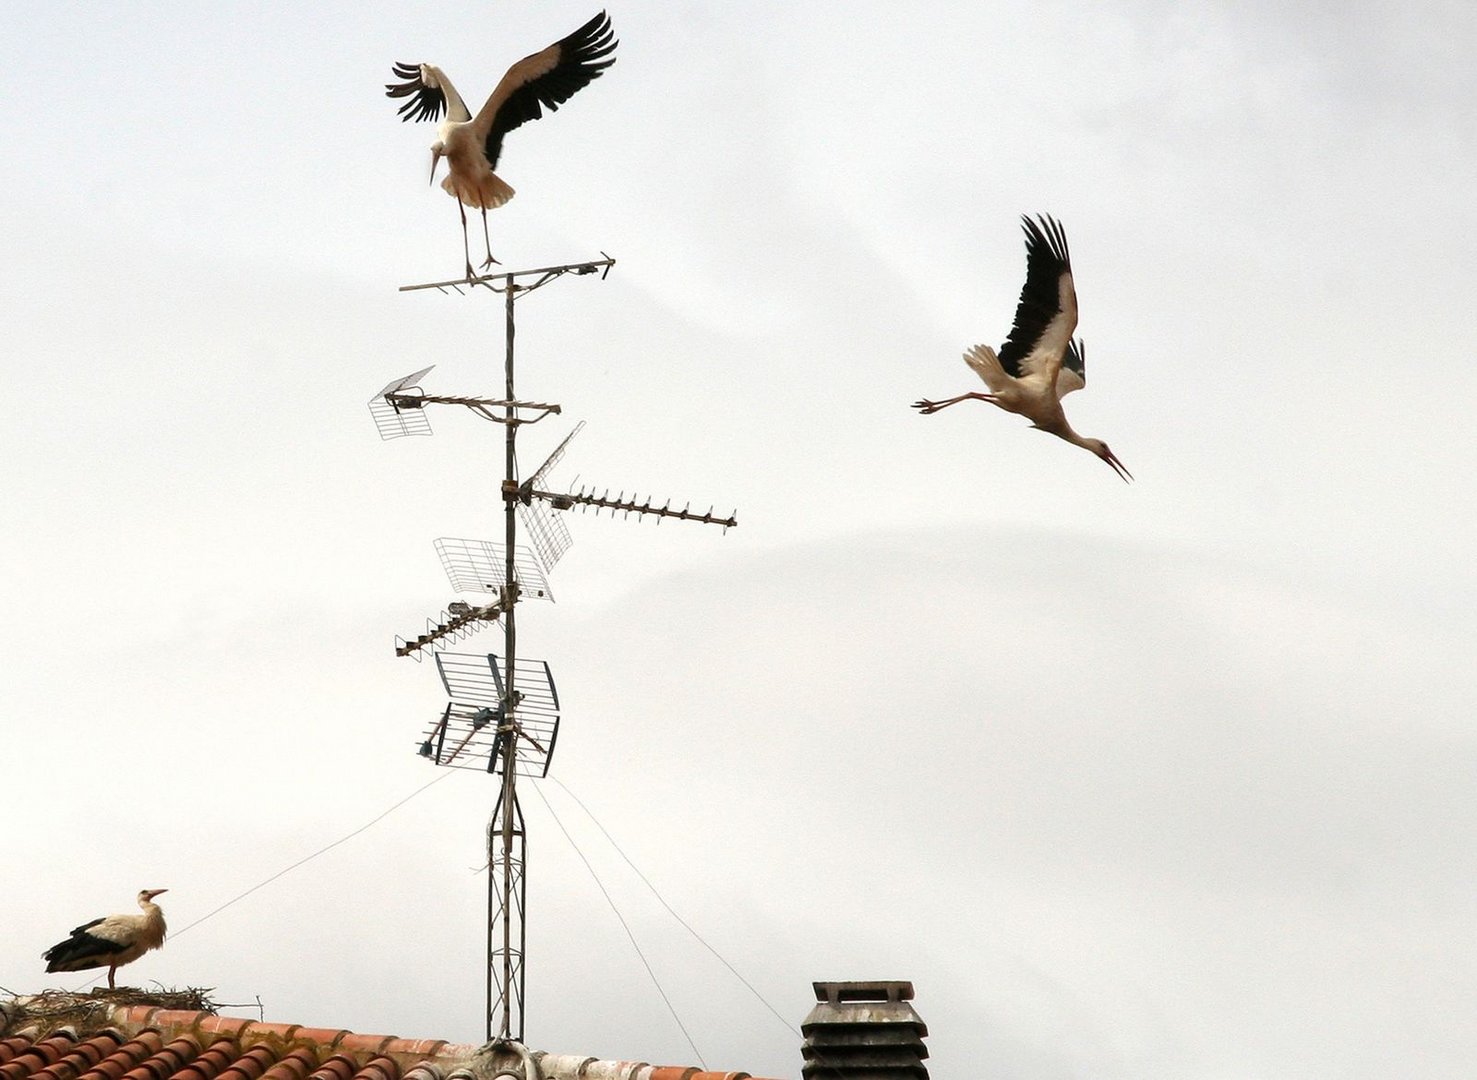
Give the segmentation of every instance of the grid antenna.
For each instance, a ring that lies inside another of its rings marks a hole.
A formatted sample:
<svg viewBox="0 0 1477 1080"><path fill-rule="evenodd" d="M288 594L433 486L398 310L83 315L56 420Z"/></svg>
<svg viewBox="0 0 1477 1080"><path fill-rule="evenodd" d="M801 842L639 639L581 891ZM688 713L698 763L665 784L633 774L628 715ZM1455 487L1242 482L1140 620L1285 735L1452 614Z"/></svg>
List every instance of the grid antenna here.
<svg viewBox="0 0 1477 1080"><path fill-rule="evenodd" d="M546 569L550 571L573 542L561 518L546 513L542 504L520 499L518 509L524 526ZM565 437L531 476L528 484L539 484L563 458L569 444L586 424L581 420Z"/></svg>
<svg viewBox="0 0 1477 1080"><path fill-rule="evenodd" d="M433 654L448 700L422 731L417 752L439 766L479 770L500 776L500 791L488 825L489 904L488 913L487 1039L524 1040L526 834L516 789L516 777L542 777L549 771L558 735L561 708L549 664L518 654L515 610L522 599L554 599L547 578L572 541L559 512L577 509L735 527L738 519L636 497L589 490L551 490L548 479L585 423L577 423L526 481L518 479L516 445L519 428L561 413L560 405L518 398L514 384L515 301L565 275L607 274L615 261L606 254L601 260L402 287L401 291L477 292L487 289L504 297L506 346L502 397L430 394L421 385L431 366L391 382L370 401L370 411L383 440L432 433L425 413L429 406L457 406L504 427L503 536L501 542L442 537L434 544L452 586L459 594L484 593L477 602L455 599L414 638L396 638L395 654L415 658ZM503 653L465 654L442 651L494 622L503 628ZM519 544L520 525L529 543Z"/></svg>

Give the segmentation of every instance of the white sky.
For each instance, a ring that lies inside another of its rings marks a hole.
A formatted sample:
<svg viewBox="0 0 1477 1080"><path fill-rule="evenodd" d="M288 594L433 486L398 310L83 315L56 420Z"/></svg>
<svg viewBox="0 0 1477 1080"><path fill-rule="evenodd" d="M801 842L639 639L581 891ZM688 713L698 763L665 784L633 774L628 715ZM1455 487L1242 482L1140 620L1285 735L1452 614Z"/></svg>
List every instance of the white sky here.
<svg viewBox="0 0 1477 1080"><path fill-rule="evenodd" d="M575 545L552 578L559 603L521 608L520 648L552 663L566 711L554 773L594 811L671 903L798 1027L815 979L911 978L940 1078L1470 1077L1477 974L1477 735L1473 729L1473 372L1477 10L1463 2L1183 4L664 3L612 8L619 62L562 110L509 136L499 172L520 194L491 217L495 250L510 268L616 256L611 276L558 281L519 308L520 392L567 410L521 438L534 463L580 418L589 423L557 476L739 510L737 531L571 517ZM451 600L431 540L500 533L501 429L449 411L432 415L436 438L380 443L364 404L389 379L435 362L430 390L494 394L502 387L499 301L395 291L461 270L455 204L426 183L432 127L400 123L382 89L394 60L435 62L478 102L509 63L574 29L595 6L547 2L384 6L4 5L8 95L0 117L0 298L5 314L3 812L10 886L0 932L0 985L25 993L50 985L37 955L72 926L161 885L176 929L361 824L436 775L412 750L444 699L432 667L393 658L390 643ZM177 938L125 974L265 1004L267 1019L474 1042L482 1032L486 776L455 774L368 831ZM530 784L529 1043L556 1052L684 1064L694 1059L598 892ZM1025 268L1019 214L1058 215L1071 242L1091 377L1068 407L1078 431L1108 439L1138 483L984 405L919 418L908 403L977 388L961 350L1004 340ZM608 883L710 1066L798 1076L799 1042L664 914L562 789L541 788Z"/></svg>

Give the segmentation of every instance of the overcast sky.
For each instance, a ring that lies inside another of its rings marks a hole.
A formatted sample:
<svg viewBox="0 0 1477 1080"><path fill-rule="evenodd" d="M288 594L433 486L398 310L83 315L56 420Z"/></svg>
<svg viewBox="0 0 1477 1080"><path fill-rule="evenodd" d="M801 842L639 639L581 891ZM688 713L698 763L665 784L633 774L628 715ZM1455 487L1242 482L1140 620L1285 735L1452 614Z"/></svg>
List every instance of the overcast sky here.
<svg viewBox="0 0 1477 1080"><path fill-rule="evenodd" d="M519 306L519 392L565 411L520 435L526 466L586 420L555 478L739 510L738 530L571 516L572 547L551 578L558 601L519 609L520 650L551 663L565 712L552 781L522 789L530 834L527 1042L554 1052L692 1064L689 1047L540 792L602 877L710 1067L798 1077L800 1042L667 915L568 794L578 796L676 909L797 1027L817 979L912 979L939 1078L1468 1078L1477 1049L1477 748L1472 567L1477 236L1477 8L1451 2L1010 3L654 3L612 7L618 63L560 110L509 135L498 171L519 193L489 218L495 252L513 269L615 255L609 279L563 278ZM433 127L400 123L382 90L394 61L437 63L478 103L510 63L580 26L593 4L467 5L6 4L7 105L0 113L0 291L5 315L3 821L10 882L0 926L0 985L22 993L91 979L45 976L38 954L74 926L157 886L177 931L442 775L412 751L445 700L433 668L391 654L452 598L432 539L500 536L501 428L451 410L432 414L435 438L380 442L364 404L389 379L434 363L428 391L496 396L502 388L501 299L396 291L461 272L456 203L426 183ZM367 831L175 938L119 976L263 1003L267 1020L476 1042L483 1028L487 776L455 772ZM909 403L981 388L960 353L1005 338L1025 269L1019 215L1047 212L1067 228L1089 358L1088 387L1066 403L1077 430L1109 441L1138 482L984 404L919 417Z"/></svg>

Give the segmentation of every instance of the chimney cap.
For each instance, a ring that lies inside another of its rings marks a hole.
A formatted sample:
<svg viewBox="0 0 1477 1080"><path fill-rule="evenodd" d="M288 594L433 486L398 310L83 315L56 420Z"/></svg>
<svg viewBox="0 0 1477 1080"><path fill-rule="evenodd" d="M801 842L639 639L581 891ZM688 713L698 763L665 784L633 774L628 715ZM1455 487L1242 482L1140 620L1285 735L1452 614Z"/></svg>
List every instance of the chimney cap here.
<svg viewBox="0 0 1477 1080"><path fill-rule="evenodd" d="M817 1001L832 1004L874 1002L888 1002L911 1001L915 993L911 981L814 981L813 986Z"/></svg>
<svg viewBox="0 0 1477 1080"><path fill-rule="evenodd" d="M929 1054L924 1043L928 1030L910 1003L914 986L909 981L817 981L812 984L818 1001L802 1024L803 1080L928 1080L928 1071L923 1062Z"/></svg>

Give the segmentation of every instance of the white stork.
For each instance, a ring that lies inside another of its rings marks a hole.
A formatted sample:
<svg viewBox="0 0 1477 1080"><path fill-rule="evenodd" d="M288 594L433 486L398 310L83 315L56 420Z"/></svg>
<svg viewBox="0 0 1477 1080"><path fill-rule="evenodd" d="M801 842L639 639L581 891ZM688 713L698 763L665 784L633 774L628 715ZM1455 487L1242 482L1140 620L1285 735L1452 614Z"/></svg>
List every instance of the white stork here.
<svg viewBox="0 0 1477 1080"><path fill-rule="evenodd" d="M967 399L982 400L1030 419L1033 427L1055 435L1100 457L1127 482L1133 478L1103 441L1078 435L1067 422L1060 399L1085 385L1085 344L1071 337L1077 324L1078 312L1067 241L1062 225L1047 215L1034 221L1023 215L1027 254L1027 273L1010 333L998 353L987 345L976 345L964 353L964 360L990 389L989 393L971 392L940 401L919 400L913 406L926 415Z"/></svg>
<svg viewBox="0 0 1477 1080"><path fill-rule="evenodd" d="M481 209L487 253L484 270L494 264L487 232L486 212L512 199L515 190L495 174L504 136L527 121L542 117L541 106L553 111L614 63L615 40L608 15L603 11L568 36L512 65L474 118L444 72L432 65L395 63L392 74L405 81L386 85L387 96L410 98L397 109L403 121L437 120L445 113L432 148L431 183L442 156L448 161L448 173L441 187L457 199L462 226L468 279L475 277L468 248L465 205Z"/></svg>
<svg viewBox="0 0 1477 1080"><path fill-rule="evenodd" d="M137 900L143 914L115 914L93 920L75 928L69 937L44 952L48 973L77 971L107 966L109 989L114 989L116 969L137 959L148 951L162 947L166 933L166 925L162 910L152 899L168 890L162 889L139 891Z"/></svg>

